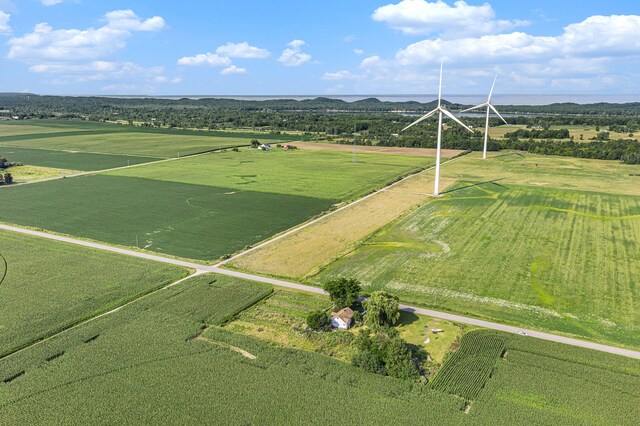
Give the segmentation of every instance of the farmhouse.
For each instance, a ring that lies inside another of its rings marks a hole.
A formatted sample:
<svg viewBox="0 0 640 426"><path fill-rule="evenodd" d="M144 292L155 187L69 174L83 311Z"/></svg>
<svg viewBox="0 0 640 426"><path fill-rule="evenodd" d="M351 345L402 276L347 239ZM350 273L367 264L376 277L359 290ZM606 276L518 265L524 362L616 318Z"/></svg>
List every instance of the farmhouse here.
<svg viewBox="0 0 640 426"><path fill-rule="evenodd" d="M353 321L353 317L354 313L351 309L347 307L337 312L333 312L331 315L332 319L331 321L332 327L340 329L349 329Z"/></svg>

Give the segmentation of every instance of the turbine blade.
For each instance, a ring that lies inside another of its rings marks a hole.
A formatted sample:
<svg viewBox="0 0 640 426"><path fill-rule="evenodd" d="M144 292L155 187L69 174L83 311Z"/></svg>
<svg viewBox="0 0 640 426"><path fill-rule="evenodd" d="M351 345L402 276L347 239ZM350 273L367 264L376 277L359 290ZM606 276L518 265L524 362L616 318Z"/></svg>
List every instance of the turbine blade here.
<svg viewBox="0 0 640 426"><path fill-rule="evenodd" d="M440 74L439 84L438 101L438 107L440 107L441 106L442 90L443 69L443 61L441 61Z"/></svg>
<svg viewBox="0 0 640 426"><path fill-rule="evenodd" d="M402 131L404 131L413 126L434 115L438 110L439 109L434 109L409 125L402 129Z"/></svg>
<svg viewBox="0 0 640 426"><path fill-rule="evenodd" d="M489 104L489 106L498 117L506 124L508 124L508 122L504 119L493 105Z"/></svg>
<svg viewBox="0 0 640 426"><path fill-rule="evenodd" d="M478 105L464 110L460 111L462 113L474 110L488 106L487 102L482 104Z"/></svg>
<svg viewBox="0 0 640 426"><path fill-rule="evenodd" d="M474 131L457 118L452 113L445 109L441 109L442 112L450 118L469 131L473 133Z"/></svg>
<svg viewBox="0 0 640 426"><path fill-rule="evenodd" d="M494 78L494 79L489 95L487 103L490 103L497 78L497 73L495 77Z"/></svg>

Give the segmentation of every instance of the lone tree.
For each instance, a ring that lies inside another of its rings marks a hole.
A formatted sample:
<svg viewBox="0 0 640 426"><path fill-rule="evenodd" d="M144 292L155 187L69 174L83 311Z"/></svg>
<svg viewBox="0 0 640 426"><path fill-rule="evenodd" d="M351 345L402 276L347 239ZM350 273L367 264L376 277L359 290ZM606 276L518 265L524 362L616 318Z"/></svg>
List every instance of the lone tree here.
<svg viewBox="0 0 640 426"><path fill-rule="evenodd" d="M313 330L317 330L329 326L331 322L328 315L325 311L319 310L317 311L312 311L308 314L306 319L308 327Z"/></svg>
<svg viewBox="0 0 640 426"><path fill-rule="evenodd" d="M383 291L377 291L372 293L370 297L363 302L363 306L365 310L364 320L364 324L373 330L378 330L384 327L389 327L395 325L400 317L399 306L399 298Z"/></svg>
<svg viewBox="0 0 640 426"><path fill-rule="evenodd" d="M356 279L343 277L332 280L330 280L324 283L323 288L329 294L331 299L334 304L336 309L340 309L352 306L356 301L360 294L361 289L360 282Z"/></svg>

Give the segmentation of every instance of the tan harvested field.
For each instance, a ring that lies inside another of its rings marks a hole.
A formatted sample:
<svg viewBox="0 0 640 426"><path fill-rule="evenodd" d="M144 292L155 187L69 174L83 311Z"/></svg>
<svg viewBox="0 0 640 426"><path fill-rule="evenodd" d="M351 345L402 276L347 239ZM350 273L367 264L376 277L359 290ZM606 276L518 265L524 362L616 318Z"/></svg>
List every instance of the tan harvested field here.
<svg viewBox="0 0 640 426"><path fill-rule="evenodd" d="M376 146L365 146L357 145L355 148L356 152L369 153L376 153L402 155L425 157L436 157L436 149L416 148L390 147ZM306 142L295 142L295 144L298 148L311 151L316 150L321 150L342 151L353 152L354 148L353 145ZM444 158L451 158L463 152L462 150L455 150L443 149L440 154Z"/></svg>
<svg viewBox="0 0 640 426"><path fill-rule="evenodd" d="M307 227L236 259L228 265L242 270L289 278L302 278L317 274L321 269L357 246L359 242L381 227L386 225L429 199L433 190L433 170L410 178L391 188L379 191L372 196ZM441 187L445 188L453 183L453 179L441 179Z"/></svg>

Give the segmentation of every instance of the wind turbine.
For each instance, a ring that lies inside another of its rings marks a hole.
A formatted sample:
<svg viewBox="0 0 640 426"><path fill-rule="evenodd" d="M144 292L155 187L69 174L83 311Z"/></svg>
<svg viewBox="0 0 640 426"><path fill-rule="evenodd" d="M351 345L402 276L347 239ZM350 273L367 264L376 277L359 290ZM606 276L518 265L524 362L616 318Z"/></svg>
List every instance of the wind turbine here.
<svg viewBox="0 0 640 426"><path fill-rule="evenodd" d="M441 101L442 95L443 64L441 62L438 98L438 104L437 108L429 112L403 129L401 130L403 131L438 113L438 135L437 139L436 162L435 180L434 189L434 196L439 196L440 161L441 155L442 135L443 115L445 115L466 129L473 133L473 130L471 129L463 123L443 106Z"/></svg>
<svg viewBox="0 0 640 426"><path fill-rule="evenodd" d="M483 160L487 160L487 146L488 138L489 124L490 112L492 111L506 124L508 124L506 120L502 117L495 107L491 103L491 99L497 78L497 74L494 79L493 84L490 91L487 102L481 104L465 110L460 112L466 112L485 107L487 108L486 113L486 123L484 137Z"/></svg>

